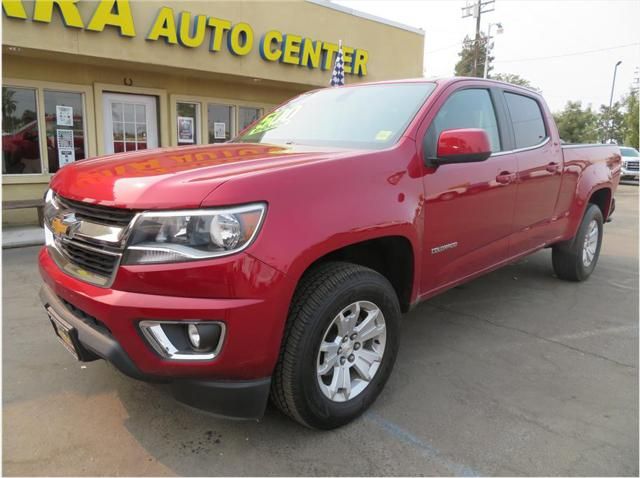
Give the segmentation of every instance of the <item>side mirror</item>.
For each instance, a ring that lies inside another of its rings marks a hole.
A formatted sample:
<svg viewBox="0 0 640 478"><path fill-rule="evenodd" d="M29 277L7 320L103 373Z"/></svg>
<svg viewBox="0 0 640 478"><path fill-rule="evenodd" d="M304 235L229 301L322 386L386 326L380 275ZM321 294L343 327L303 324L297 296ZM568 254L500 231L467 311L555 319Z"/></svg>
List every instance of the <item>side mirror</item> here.
<svg viewBox="0 0 640 478"><path fill-rule="evenodd" d="M489 137L485 130L468 128L469 129L455 129L442 131L438 139L436 158L431 160L434 164L464 163L484 161L492 155Z"/></svg>

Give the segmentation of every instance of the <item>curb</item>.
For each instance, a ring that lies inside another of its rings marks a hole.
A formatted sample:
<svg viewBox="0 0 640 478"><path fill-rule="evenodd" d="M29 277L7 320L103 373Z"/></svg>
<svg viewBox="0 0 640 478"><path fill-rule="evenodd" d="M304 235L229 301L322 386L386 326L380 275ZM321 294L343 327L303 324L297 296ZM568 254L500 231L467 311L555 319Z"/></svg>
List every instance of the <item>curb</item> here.
<svg viewBox="0 0 640 478"><path fill-rule="evenodd" d="M27 247L31 247L35 246L44 245L44 240L32 240L30 241L19 242L3 243L2 245L2 249L11 249Z"/></svg>

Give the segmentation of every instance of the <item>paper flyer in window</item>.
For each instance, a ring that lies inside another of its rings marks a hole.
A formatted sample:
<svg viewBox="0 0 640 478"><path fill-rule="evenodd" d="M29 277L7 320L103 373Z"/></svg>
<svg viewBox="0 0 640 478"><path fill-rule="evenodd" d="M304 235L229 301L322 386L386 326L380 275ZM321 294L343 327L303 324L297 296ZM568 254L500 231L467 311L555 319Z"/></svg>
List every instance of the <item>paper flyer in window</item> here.
<svg viewBox="0 0 640 478"><path fill-rule="evenodd" d="M56 124L59 126L73 126L73 108L69 106L56 105Z"/></svg>
<svg viewBox="0 0 640 478"><path fill-rule="evenodd" d="M194 132L194 118L188 117L178 116L177 120L178 124L178 141L181 143L195 143Z"/></svg>
<svg viewBox="0 0 640 478"><path fill-rule="evenodd" d="M56 129L57 144L59 165L61 167L67 164L74 162L75 160L74 134L73 130L63 129Z"/></svg>
<svg viewBox="0 0 640 478"><path fill-rule="evenodd" d="M226 124L223 122L214 122L214 139L226 139Z"/></svg>

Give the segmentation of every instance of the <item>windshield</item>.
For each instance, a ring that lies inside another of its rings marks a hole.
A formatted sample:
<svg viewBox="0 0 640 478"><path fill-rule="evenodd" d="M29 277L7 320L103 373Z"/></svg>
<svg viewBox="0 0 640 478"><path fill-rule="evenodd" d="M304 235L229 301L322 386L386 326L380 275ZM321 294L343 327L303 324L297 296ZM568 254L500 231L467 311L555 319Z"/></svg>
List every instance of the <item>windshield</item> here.
<svg viewBox="0 0 640 478"><path fill-rule="evenodd" d="M640 156L639 152L632 148L620 148L621 154L622 156L631 157L638 157Z"/></svg>
<svg viewBox="0 0 640 478"><path fill-rule="evenodd" d="M329 88L305 94L280 107L264 117L232 141L243 142L281 144L293 144L370 149L380 149L388 147L397 141L426 99L436 87L434 83L419 82L421 83L394 83L342 88Z"/></svg>

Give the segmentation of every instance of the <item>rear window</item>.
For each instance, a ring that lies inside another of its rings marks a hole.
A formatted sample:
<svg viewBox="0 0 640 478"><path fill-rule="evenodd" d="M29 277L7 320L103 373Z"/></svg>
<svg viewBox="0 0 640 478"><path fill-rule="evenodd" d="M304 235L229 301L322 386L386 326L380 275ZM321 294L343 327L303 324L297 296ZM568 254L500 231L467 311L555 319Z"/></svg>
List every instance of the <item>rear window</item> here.
<svg viewBox="0 0 640 478"><path fill-rule="evenodd" d="M541 109L537 101L529 97L513 93L505 92L505 97L507 105L512 121L517 149L531 147L541 143L547 137L546 130Z"/></svg>

